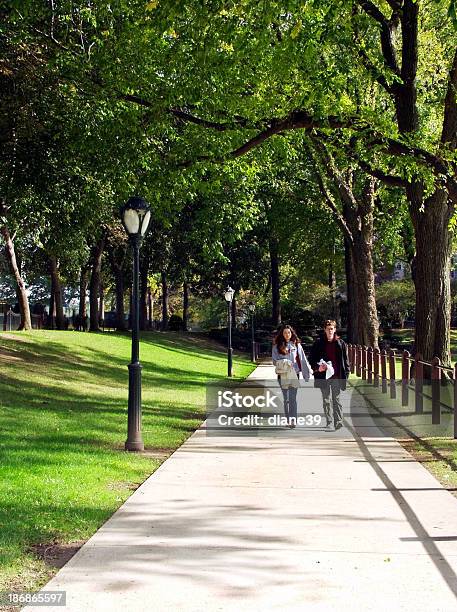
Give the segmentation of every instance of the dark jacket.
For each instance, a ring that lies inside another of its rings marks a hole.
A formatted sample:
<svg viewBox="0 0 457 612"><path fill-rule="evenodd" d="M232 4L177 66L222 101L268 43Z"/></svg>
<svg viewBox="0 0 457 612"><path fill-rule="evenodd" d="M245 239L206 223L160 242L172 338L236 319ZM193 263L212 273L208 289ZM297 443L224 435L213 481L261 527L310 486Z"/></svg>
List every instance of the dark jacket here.
<svg viewBox="0 0 457 612"><path fill-rule="evenodd" d="M316 340L311 349L309 357L309 362L314 374L314 387L322 387L326 380L326 372L318 372L318 363L322 358L325 362L330 360L325 350L326 338L325 334ZM349 376L350 370L347 347L346 343L339 337L336 341L336 347L337 359L339 360L340 372L342 373L341 382L341 387L344 391L346 387L346 380Z"/></svg>

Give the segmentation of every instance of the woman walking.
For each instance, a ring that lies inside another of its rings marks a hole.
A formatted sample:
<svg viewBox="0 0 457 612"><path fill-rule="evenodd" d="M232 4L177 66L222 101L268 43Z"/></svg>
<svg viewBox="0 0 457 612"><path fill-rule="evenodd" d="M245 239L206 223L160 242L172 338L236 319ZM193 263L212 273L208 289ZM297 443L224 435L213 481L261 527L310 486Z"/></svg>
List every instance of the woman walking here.
<svg viewBox="0 0 457 612"><path fill-rule="evenodd" d="M306 382L312 377L312 371L305 354L299 339L294 329L289 325L283 325L279 330L273 341L272 356L273 365L279 370L283 372L279 377L284 400L284 409L289 427L293 428L296 426L297 412L297 394L299 373L301 372ZM292 382L290 379L290 372L292 372Z"/></svg>

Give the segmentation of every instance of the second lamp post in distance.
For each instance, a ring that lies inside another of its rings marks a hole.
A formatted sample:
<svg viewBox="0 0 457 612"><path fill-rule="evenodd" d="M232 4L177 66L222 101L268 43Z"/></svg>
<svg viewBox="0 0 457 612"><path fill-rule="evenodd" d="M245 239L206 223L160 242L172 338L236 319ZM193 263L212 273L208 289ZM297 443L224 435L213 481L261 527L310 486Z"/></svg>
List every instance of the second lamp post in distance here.
<svg viewBox="0 0 457 612"><path fill-rule="evenodd" d="M232 357L231 334L231 325L232 327L231 318L231 310L232 302L234 294L234 290L229 286L228 286L224 294L228 309L227 324L228 337L227 342L228 371L228 377L232 377Z"/></svg>
<svg viewBox="0 0 457 612"><path fill-rule="evenodd" d="M252 362L256 362L256 356L255 335L254 322L255 304L251 302L248 305L249 310L251 314L251 360Z"/></svg>

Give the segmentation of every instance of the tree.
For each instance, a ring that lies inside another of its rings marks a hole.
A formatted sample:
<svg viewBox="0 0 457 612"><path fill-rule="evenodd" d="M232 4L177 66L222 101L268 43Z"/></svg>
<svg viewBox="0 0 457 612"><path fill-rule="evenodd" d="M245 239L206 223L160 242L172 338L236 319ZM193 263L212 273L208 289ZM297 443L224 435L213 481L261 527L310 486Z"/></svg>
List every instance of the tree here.
<svg viewBox="0 0 457 612"><path fill-rule="evenodd" d="M384 282L379 285L377 289L377 304L382 318L387 326L397 325L403 328L405 319L414 312L414 284L409 280L400 281L394 280Z"/></svg>
<svg viewBox="0 0 457 612"><path fill-rule="evenodd" d="M124 305L125 283L125 279L129 277L127 263L128 242L125 229L119 224L109 227L106 242L106 250L112 273L115 283L116 323L116 329L119 331L125 331L126 327Z"/></svg>
<svg viewBox="0 0 457 612"><path fill-rule="evenodd" d="M315 139L313 144L320 158L320 165L317 170L317 178L324 198L334 215L345 241L347 293L349 310L348 323L348 341L377 348L378 345L378 332L379 326L376 307L373 262L373 217L375 201L375 179L347 166L343 172L336 166L335 161L325 146ZM323 173L327 173L332 183L333 191L342 205L337 206L335 199L327 186Z"/></svg>

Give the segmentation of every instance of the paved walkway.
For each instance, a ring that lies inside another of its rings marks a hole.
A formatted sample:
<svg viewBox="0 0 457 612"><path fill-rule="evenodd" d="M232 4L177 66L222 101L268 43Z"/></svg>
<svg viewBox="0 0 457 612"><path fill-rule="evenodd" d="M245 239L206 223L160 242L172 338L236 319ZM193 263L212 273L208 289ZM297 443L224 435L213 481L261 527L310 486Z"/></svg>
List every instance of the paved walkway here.
<svg viewBox="0 0 457 612"><path fill-rule="evenodd" d="M255 435L231 437L208 436L202 426L125 503L46 586L44 590L66 590L68 611L112 610L117 611L295 611L452 611L457 609L457 499L443 487L395 441L378 430L360 393L352 388L345 393L345 416L345 427L335 434L317 430L309 437L299 428L272 435ZM253 378L275 378L272 366L258 366ZM355 419L361 417L368 436L359 436Z"/></svg>

